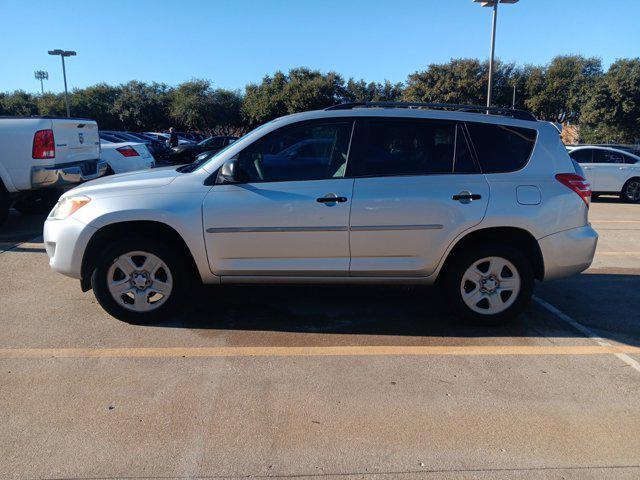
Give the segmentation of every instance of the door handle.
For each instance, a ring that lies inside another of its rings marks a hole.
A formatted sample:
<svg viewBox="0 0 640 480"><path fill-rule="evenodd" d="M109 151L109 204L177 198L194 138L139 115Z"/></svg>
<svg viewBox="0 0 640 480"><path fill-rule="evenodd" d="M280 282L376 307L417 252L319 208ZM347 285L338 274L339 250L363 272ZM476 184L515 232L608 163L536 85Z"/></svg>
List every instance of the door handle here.
<svg viewBox="0 0 640 480"><path fill-rule="evenodd" d="M316 201L320 203L342 203L347 202L347 198L342 196L338 196L335 194L326 194L325 196L317 198Z"/></svg>
<svg viewBox="0 0 640 480"><path fill-rule="evenodd" d="M464 191L452 196L452 200L458 201L465 204L469 203L473 200L479 200L482 198L480 194L473 194L467 191Z"/></svg>

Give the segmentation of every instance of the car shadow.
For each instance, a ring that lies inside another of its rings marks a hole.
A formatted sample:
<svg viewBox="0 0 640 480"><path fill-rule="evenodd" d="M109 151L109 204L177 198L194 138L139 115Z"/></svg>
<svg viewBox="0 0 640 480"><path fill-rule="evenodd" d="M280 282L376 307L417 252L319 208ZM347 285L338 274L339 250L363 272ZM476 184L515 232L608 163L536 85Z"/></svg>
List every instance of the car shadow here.
<svg viewBox="0 0 640 480"><path fill-rule="evenodd" d="M500 326L471 325L460 321L453 316L441 290L427 287L346 286L225 286L204 288L197 305L168 322L156 325L160 327L187 328L197 330L229 330L255 332L276 332L384 336L462 338L498 337L561 338L584 338L584 335L534 301L516 321ZM537 285L537 295L603 337L640 347L640 275L619 274L584 274L577 277Z"/></svg>

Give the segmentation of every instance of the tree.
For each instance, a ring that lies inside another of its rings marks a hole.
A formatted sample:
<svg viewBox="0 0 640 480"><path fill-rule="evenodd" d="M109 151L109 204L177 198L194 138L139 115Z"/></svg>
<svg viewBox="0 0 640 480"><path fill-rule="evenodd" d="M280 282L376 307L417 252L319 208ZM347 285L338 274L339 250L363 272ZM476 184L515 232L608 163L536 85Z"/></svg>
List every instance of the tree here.
<svg viewBox="0 0 640 480"><path fill-rule="evenodd" d="M171 118L176 122L178 126L188 129L204 129L208 127L213 118L213 91L211 87L211 82L207 80L195 79L181 84L171 92L171 98L169 110Z"/></svg>
<svg viewBox="0 0 640 480"><path fill-rule="evenodd" d="M633 143L640 140L640 58L619 60L613 63L605 75L600 78L582 109L580 134L583 141L594 143L604 143L608 142L623 143Z"/></svg>
<svg viewBox="0 0 640 480"><path fill-rule="evenodd" d="M394 84L387 80L382 83L370 82L368 83L363 80L356 81L352 77L346 84L342 97L345 101L352 102L365 102L380 101L395 102L401 99L403 91L403 83L398 83Z"/></svg>
<svg viewBox="0 0 640 480"><path fill-rule="evenodd" d="M2 110L4 115L15 116L29 116L38 114L38 107L34 96L22 90L17 90L10 94L7 94L2 97Z"/></svg>
<svg viewBox="0 0 640 480"><path fill-rule="evenodd" d="M116 94L111 111L125 130L138 130L149 129L153 130L165 127L168 115L169 90L167 85L154 82L150 85L142 82L133 81L120 86Z"/></svg>
<svg viewBox="0 0 640 480"><path fill-rule="evenodd" d="M266 75L260 84L250 84L246 87L242 110L243 117L248 125L256 126L271 120L277 117L298 112L324 108L342 101L344 92L344 81L339 75L333 72L323 74L316 70L302 67L290 70L288 74L277 72L272 76Z"/></svg>
<svg viewBox="0 0 640 480"><path fill-rule="evenodd" d="M556 56L549 65L541 67L530 66L526 67L525 106L536 114L539 118L551 121L565 120L573 123L579 119L582 106L602 74L601 60L594 58L588 58L578 55Z"/></svg>
<svg viewBox="0 0 640 480"><path fill-rule="evenodd" d="M64 94L57 94L48 92L36 98L39 115L60 116L66 116L66 106L64 96ZM80 116L80 115L73 112L73 116Z"/></svg>
<svg viewBox="0 0 640 480"><path fill-rule="evenodd" d="M208 130L214 135L242 135L247 131L243 121L241 109L242 107L242 97L239 92L222 89L215 89L212 94L212 103L211 122L208 126Z"/></svg>

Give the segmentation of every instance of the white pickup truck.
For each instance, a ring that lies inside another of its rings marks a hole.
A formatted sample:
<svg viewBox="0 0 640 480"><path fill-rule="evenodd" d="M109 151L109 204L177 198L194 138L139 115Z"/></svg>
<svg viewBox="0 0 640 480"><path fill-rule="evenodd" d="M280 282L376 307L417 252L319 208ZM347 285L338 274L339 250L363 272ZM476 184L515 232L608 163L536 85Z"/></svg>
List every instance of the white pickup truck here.
<svg viewBox="0 0 640 480"><path fill-rule="evenodd" d="M100 145L97 123L92 120L72 118L42 117L0 117L0 224L5 220L11 205L23 214L45 213L51 208L60 194L60 190L103 175L107 167L106 162L100 160Z"/></svg>

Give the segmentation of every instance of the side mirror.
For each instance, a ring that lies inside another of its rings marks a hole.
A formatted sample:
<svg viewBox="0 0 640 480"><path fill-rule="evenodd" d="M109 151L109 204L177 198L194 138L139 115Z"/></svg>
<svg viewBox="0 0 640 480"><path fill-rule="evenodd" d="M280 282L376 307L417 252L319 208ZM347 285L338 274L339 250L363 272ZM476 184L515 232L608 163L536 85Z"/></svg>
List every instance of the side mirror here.
<svg viewBox="0 0 640 480"><path fill-rule="evenodd" d="M236 158L229 160L222 165L217 176L217 184L235 184L248 182L249 178L246 172L242 168Z"/></svg>

